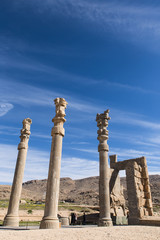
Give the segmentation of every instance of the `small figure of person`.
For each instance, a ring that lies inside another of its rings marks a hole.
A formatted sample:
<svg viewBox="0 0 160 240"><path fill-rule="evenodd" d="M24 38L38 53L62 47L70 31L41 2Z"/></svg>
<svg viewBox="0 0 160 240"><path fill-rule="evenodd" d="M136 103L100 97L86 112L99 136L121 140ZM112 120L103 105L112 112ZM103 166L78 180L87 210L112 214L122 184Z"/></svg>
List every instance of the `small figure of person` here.
<svg viewBox="0 0 160 240"><path fill-rule="evenodd" d="M75 220L76 216L75 218L75 213L71 213L71 225L75 225Z"/></svg>
<svg viewBox="0 0 160 240"><path fill-rule="evenodd" d="M77 214L75 212L75 225L77 222Z"/></svg>
<svg viewBox="0 0 160 240"><path fill-rule="evenodd" d="M83 219L82 224L85 225L86 223L86 216L84 211L83 215Z"/></svg>

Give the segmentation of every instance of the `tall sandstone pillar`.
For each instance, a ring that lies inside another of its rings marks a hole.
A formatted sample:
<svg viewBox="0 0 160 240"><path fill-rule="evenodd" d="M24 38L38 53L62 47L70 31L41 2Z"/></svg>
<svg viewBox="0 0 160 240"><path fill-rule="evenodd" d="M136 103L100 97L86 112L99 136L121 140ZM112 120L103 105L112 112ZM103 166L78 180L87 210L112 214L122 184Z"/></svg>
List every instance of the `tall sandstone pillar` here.
<svg viewBox="0 0 160 240"><path fill-rule="evenodd" d="M6 226L12 226L14 227L19 226L19 204L22 188L22 184L24 172L25 165L28 147L28 143L30 134L30 126L32 122L30 118L27 118L23 120L23 127L21 131L21 135L20 138L21 140L18 146L18 151L19 149L17 160L15 172L12 186L9 204L7 215L5 216L3 225Z"/></svg>
<svg viewBox="0 0 160 240"><path fill-rule="evenodd" d="M59 192L60 178L61 157L62 149L62 140L64 136L64 130L63 125L66 120L65 119L65 111L67 104L67 103L64 98L57 98L54 100L56 107L56 114L54 118L51 120L54 122L54 126L51 133L52 137L52 143L51 147L50 160L48 178L47 185L46 200L45 207L44 216L41 222L40 227L42 229L48 229L59 228L59 221L57 217L58 209Z"/></svg>
<svg viewBox="0 0 160 240"><path fill-rule="evenodd" d="M99 226L103 226L107 227L108 226L112 226L112 221L110 215L110 191L109 186L110 176L108 162L108 154L109 148L107 143L108 137L108 130L106 129L108 125L108 120L110 120L109 114L109 110L108 110L101 114L97 114L96 121L97 121L97 125L99 128L98 132L97 130L98 135L97 139L99 140L98 153L99 151L99 170L100 174L99 179L99 201L100 209Z"/></svg>

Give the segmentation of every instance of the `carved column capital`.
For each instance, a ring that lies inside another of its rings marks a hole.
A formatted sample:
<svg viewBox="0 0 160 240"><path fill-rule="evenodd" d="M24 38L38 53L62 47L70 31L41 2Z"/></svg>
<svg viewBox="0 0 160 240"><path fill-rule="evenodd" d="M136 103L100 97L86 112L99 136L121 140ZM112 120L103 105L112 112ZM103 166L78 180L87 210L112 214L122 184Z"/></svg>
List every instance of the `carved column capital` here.
<svg viewBox="0 0 160 240"><path fill-rule="evenodd" d="M53 126L51 134L53 137L53 134L59 134L63 136L64 136L65 132L63 127L63 123L67 120L64 118L66 114L65 115L65 110L68 103L66 102L64 98L57 98L54 100L56 108L55 112L56 110L56 114L55 116L52 120L54 123L54 128Z"/></svg>
<svg viewBox="0 0 160 240"><path fill-rule="evenodd" d="M108 137L108 130L106 129L108 126L108 120L112 119L109 116L109 109L105 111L103 111L105 112L101 114L97 114L96 119L97 123L97 127L99 127L99 130L97 132L98 136L97 138L99 141L100 142L98 147L98 151L109 151L109 148L107 143Z"/></svg>
<svg viewBox="0 0 160 240"><path fill-rule="evenodd" d="M20 137L21 141L18 146L18 150L28 148L28 142L30 134L31 134L30 129L30 125L32 124L32 120L29 118L27 118L23 120L22 125L23 123L23 128L21 130L21 135Z"/></svg>

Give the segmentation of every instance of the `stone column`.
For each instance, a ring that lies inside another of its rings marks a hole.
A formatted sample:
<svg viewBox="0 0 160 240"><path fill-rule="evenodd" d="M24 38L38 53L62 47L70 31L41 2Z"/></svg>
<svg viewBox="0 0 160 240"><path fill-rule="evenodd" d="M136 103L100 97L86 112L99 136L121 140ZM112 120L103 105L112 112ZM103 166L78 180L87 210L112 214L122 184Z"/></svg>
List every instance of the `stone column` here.
<svg viewBox="0 0 160 240"><path fill-rule="evenodd" d="M48 229L59 228L59 221L57 217L58 209L59 192L60 178L61 157L62 147L62 140L64 136L64 130L63 125L66 120L65 119L65 111L67 103L64 98L57 98L54 100L56 107L56 113L55 117L51 120L54 122L54 126L51 133L52 137L52 143L51 147L50 160L48 178L47 184L46 199L45 207L44 216L41 222L40 227L42 229Z"/></svg>
<svg viewBox="0 0 160 240"><path fill-rule="evenodd" d="M110 120L109 114L109 110L108 110L101 114L97 114L96 121L97 121L97 125L99 128L98 132L97 130L98 135L97 139L99 140L99 144L98 148L100 165L99 169L100 173L99 180L99 201L100 209L99 226L112 226L112 221L110 215L110 193L109 184L110 178L108 162L108 154L109 148L107 143L108 137L108 131L106 128L108 125L108 120Z"/></svg>
<svg viewBox="0 0 160 240"><path fill-rule="evenodd" d="M7 215L5 216L3 225L6 226L12 226L14 227L19 226L19 212L18 214L19 208L19 204L22 188L22 184L24 172L26 157L27 156L28 144L30 133L30 126L32 122L31 119L27 118L23 120L23 127L21 131L21 135L20 138L21 140L18 146L18 151L19 149L17 160L15 172L12 186L9 204Z"/></svg>

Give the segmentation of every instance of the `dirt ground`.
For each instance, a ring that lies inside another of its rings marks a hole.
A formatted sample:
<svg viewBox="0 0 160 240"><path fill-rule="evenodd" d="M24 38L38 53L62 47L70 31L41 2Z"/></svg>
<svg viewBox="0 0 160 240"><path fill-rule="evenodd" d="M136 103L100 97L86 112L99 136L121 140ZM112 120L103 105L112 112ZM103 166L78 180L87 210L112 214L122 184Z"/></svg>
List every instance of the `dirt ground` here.
<svg viewBox="0 0 160 240"><path fill-rule="evenodd" d="M78 227L68 228L63 228L51 230L50 229L44 230L9 230L4 230L0 229L0 240L32 240L36 239L41 240L50 240L54 239L59 240L106 240L104 239L111 240L159 240L160 238L160 227L138 226L117 226L115 227L110 227L106 228L102 227L88 227L82 228Z"/></svg>

